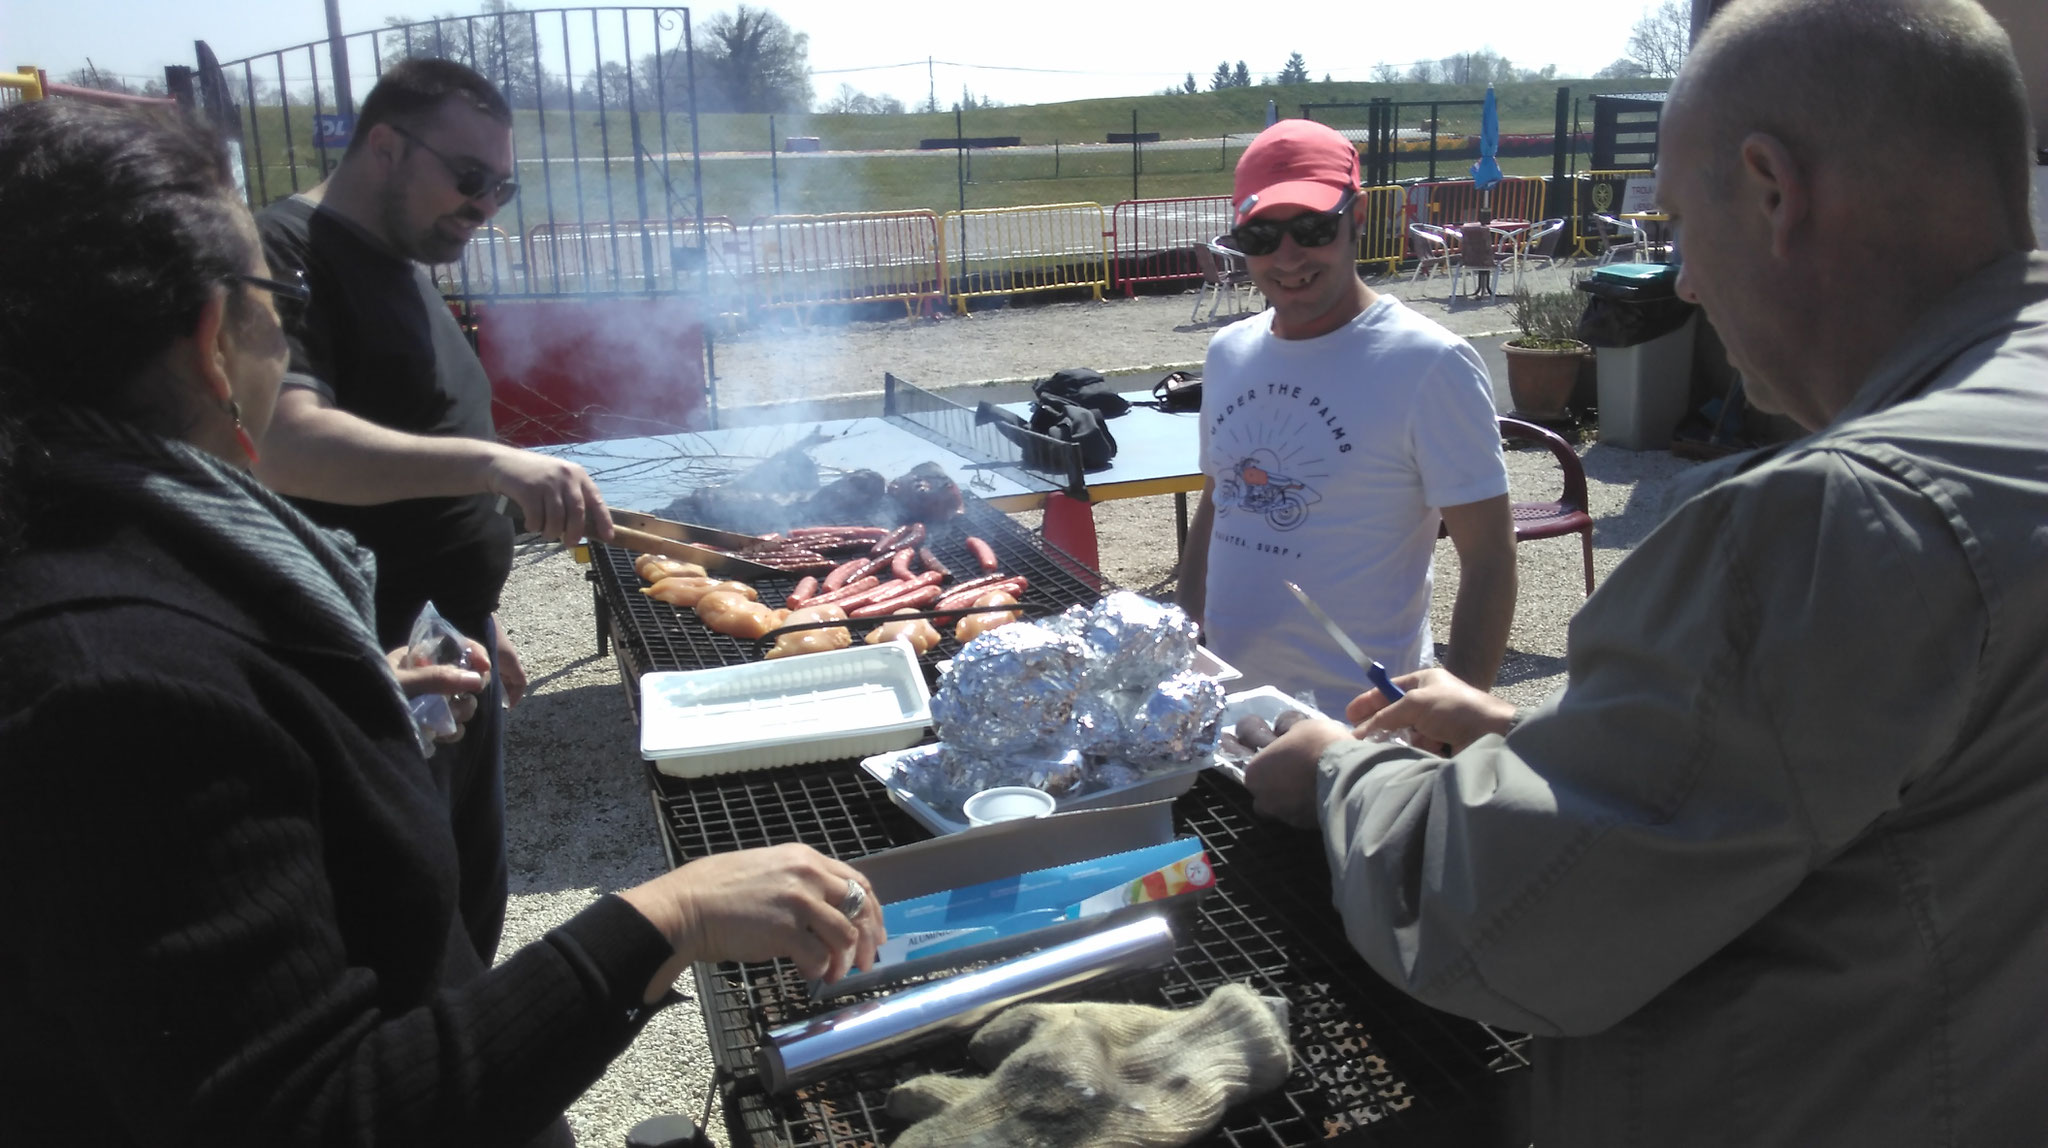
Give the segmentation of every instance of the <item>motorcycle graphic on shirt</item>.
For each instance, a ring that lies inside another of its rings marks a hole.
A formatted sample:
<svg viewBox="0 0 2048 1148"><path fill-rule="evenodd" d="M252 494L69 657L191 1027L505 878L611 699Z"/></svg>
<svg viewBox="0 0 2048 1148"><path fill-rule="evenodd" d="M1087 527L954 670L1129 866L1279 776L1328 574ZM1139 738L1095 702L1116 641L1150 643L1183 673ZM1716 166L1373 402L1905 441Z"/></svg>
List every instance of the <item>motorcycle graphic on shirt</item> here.
<svg viewBox="0 0 2048 1148"><path fill-rule="evenodd" d="M1219 513L1235 509L1263 517L1276 532L1292 530L1306 521L1310 506L1320 501L1320 494L1306 483L1279 472L1279 459L1273 451L1262 448L1239 460L1230 473L1218 481L1215 492Z"/></svg>

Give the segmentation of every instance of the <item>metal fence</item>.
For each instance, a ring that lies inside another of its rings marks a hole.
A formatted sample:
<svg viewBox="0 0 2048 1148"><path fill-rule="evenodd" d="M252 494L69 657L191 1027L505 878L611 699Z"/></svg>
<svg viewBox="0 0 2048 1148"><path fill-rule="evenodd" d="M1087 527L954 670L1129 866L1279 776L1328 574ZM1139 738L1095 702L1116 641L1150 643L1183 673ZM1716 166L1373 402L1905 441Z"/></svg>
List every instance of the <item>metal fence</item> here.
<svg viewBox="0 0 2048 1148"><path fill-rule="evenodd" d="M961 313L966 313L970 298L1089 288L1099 300L1109 285L1109 236L1107 216L1099 203L1061 204L948 212L943 219L949 293Z"/></svg>
<svg viewBox="0 0 2048 1148"><path fill-rule="evenodd" d="M496 82L512 108L514 168L523 190L492 222L496 233L437 276L457 294L655 291L678 286L677 250L705 251L690 13L685 8L606 7L502 11L400 24L341 38L348 74L336 84L334 47L325 39L217 65L202 49L199 69L222 81L201 89L224 92L235 104L223 121L236 133L248 202L254 209L318 183L341 158L355 97L399 60L423 56L454 59Z"/></svg>
<svg viewBox="0 0 2048 1148"><path fill-rule="evenodd" d="M1202 279L1202 272L1194 254L1195 247L1228 231L1233 223L1230 196L1216 196L1126 200L1115 205L1111 213L1114 282L1130 297L1138 284Z"/></svg>
<svg viewBox="0 0 2048 1148"><path fill-rule="evenodd" d="M753 221L745 230L743 245L751 260L743 290L746 303L762 307L805 307L827 304L902 302L908 314L929 313L946 298L938 215L929 210L896 212L774 216Z"/></svg>

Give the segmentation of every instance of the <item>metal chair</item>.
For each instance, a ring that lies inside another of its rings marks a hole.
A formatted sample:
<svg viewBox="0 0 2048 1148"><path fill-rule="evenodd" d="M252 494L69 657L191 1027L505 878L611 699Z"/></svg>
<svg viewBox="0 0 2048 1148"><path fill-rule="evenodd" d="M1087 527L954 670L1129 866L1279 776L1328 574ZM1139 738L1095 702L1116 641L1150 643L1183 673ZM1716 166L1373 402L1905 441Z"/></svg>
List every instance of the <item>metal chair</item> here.
<svg viewBox="0 0 2048 1148"><path fill-rule="evenodd" d="M1577 533L1581 535L1586 595L1590 596L1594 586L1593 546L1592 539L1594 520L1590 514L1587 482L1581 461L1569 443L1550 430L1519 420L1502 417L1498 419L1501 436L1507 440L1540 443L1549 449L1558 462L1563 473L1563 488L1558 500L1545 502L1537 501L1512 503L1511 510L1517 543Z"/></svg>
<svg viewBox="0 0 2048 1148"><path fill-rule="evenodd" d="M1520 258L1526 263L1541 260L1544 267L1554 266L1560 257L1558 250L1564 239L1564 233L1567 221L1562 218L1552 218L1533 224L1525 236Z"/></svg>
<svg viewBox="0 0 2048 1148"><path fill-rule="evenodd" d="M1454 246L1451 238L1438 228L1424 224L1409 224L1408 229L1411 240L1411 246L1417 259L1417 266L1411 278L1411 284L1434 267L1450 268Z"/></svg>
<svg viewBox="0 0 2048 1148"><path fill-rule="evenodd" d="M1496 265L1492 230L1485 223L1469 222L1461 226L1457 257L1453 264L1452 299L1458 298L1463 275L1469 271L1478 275L1480 281L1473 294L1497 295L1492 278Z"/></svg>
<svg viewBox="0 0 2048 1148"><path fill-rule="evenodd" d="M1205 296L1210 300L1209 318L1213 319L1225 293L1229 293L1233 300L1234 313L1242 313L1249 309L1249 290L1253 285L1245 257L1242 253L1213 240L1193 247L1196 263L1202 275L1202 286L1195 302L1190 321L1194 322L1199 315Z"/></svg>
<svg viewBox="0 0 2048 1148"><path fill-rule="evenodd" d="M1647 238L1644 229L1634 221L1597 213L1593 218L1600 233L1603 249L1599 262L1605 264L1612 262L1617 255L1641 256L1647 249Z"/></svg>

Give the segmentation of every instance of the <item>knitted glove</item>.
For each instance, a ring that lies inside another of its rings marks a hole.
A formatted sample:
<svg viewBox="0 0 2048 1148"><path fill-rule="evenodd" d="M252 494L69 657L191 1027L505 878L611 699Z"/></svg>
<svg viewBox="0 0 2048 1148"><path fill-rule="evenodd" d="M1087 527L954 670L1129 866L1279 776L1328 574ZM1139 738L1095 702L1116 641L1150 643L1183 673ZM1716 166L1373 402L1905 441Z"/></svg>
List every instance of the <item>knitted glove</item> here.
<svg viewBox="0 0 2048 1148"><path fill-rule="evenodd" d="M1265 1001L1244 985L1226 985L1193 1010L1175 1011L1145 1006L1089 1003L1016 1005L982 1028L969 1043L972 1056L993 1073L980 1079L927 1075L895 1087L886 1106L891 1117L918 1121L895 1142L895 1148L1161 1148L1185 1144L1210 1130L1232 1103L1277 1088L1287 1076L1290 1061L1284 1001Z"/></svg>

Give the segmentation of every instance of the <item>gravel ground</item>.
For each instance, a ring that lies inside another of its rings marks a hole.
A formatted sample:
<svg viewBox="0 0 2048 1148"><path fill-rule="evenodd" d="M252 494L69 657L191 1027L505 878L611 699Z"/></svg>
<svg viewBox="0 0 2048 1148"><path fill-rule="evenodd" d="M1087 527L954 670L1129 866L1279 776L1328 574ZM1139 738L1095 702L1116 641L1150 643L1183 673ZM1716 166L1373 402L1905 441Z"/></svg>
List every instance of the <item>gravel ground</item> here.
<svg viewBox="0 0 2048 1148"><path fill-rule="evenodd" d="M599 895L658 875L665 865L648 801L635 731L614 660L596 654L589 589L580 566L560 549L533 547L519 553L499 615L520 647L532 684L528 699L511 715L506 756L512 894L503 953L533 940ZM927 387L1031 377L1082 362L1108 373L1155 370L1198 360L1215 323L1188 324L1189 295L1012 308L941 319L752 331L718 344L721 403L816 400L876 389L883 368ZM700 1115L709 1086L710 1060L698 1011L687 1003L664 1011L568 1113L580 1143L593 1148L618 1148L633 1123L666 1112ZM1576 536L1519 547L1520 600L1498 692L1522 704L1539 700L1563 682L1566 625L1584 597ZM1602 579L1657 521L1670 480L1690 465L1661 452L1636 453L1595 445L1582 449L1596 519L1595 575ZM1175 550L1173 499L1160 497L1104 503L1096 508L1103 570L1114 583L1138 589L1169 589ZM1479 336L1507 327L1505 304L1444 305L1444 279L1420 283L1422 299L1403 283L1386 285L1460 334ZM1554 498L1560 479L1548 452L1517 450L1507 456L1516 499ZM1439 543L1435 627L1444 636L1458 577L1455 553ZM713 1140L728 1142L714 1119Z"/></svg>

